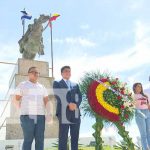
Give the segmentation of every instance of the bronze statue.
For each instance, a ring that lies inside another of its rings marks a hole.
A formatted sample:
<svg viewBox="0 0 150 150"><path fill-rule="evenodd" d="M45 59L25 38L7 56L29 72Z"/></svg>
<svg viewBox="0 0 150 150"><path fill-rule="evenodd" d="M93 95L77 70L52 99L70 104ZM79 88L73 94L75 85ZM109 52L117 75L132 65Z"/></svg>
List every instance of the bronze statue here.
<svg viewBox="0 0 150 150"><path fill-rule="evenodd" d="M33 24L29 24L28 27L27 31L26 32L21 39L20 39L18 43L19 43L20 49L20 53L22 53L22 57L25 59L34 59L37 53L40 55L44 55L44 49L42 33L43 32L43 28L42 24L49 20L50 16L40 15L41 16L37 19L34 19L34 23Z"/></svg>

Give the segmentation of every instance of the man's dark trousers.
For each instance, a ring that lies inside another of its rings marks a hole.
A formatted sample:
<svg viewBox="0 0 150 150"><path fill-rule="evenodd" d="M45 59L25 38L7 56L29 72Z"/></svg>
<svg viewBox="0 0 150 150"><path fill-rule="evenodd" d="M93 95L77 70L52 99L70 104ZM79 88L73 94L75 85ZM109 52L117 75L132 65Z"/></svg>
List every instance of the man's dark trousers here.
<svg viewBox="0 0 150 150"><path fill-rule="evenodd" d="M68 132L70 128L71 142L71 150L78 150L78 143L79 135L80 123L80 119L79 122L70 124L64 124L59 121L59 150L67 150Z"/></svg>

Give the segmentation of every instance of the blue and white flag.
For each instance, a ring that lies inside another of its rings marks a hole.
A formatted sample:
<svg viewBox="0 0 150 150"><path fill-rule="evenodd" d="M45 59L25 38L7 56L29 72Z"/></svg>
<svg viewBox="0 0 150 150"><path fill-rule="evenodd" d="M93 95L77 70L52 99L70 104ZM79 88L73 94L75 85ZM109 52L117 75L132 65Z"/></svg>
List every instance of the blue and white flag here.
<svg viewBox="0 0 150 150"><path fill-rule="evenodd" d="M27 19L29 19L29 21L32 17L32 15L30 15L24 10L22 11L21 11L23 15L21 17L22 20Z"/></svg>

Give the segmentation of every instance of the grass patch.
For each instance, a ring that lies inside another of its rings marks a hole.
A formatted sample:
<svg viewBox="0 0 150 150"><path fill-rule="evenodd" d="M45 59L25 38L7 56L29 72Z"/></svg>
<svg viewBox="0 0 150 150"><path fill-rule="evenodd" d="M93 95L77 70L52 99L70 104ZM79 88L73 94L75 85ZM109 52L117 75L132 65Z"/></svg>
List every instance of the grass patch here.
<svg viewBox="0 0 150 150"><path fill-rule="evenodd" d="M81 146L83 147L79 147L79 150L95 150L95 147L91 147ZM104 146L104 150L111 150L110 146ZM47 150L58 150L58 148L46 148L48 149L44 149ZM122 150L120 149L112 149L115 150Z"/></svg>

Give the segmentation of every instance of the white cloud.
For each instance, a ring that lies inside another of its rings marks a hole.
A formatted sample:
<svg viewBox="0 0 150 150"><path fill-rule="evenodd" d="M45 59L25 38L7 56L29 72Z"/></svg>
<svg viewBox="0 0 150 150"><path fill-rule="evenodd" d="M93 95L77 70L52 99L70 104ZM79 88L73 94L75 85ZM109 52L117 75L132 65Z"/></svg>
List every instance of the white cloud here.
<svg viewBox="0 0 150 150"><path fill-rule="evenodd" d="M99 64L99 66L102 66L104 68L109 69L116 72L120 71L131 70L131 69L139 67L146 64L150 63L150 56L149 49L150 39L146 39L148 40L140 41L142 42L138 43L132 48L121 53L108 55L103 57L97 58L95 61L96 64L100 63Z"/></svg>
<svg viewBox="0 0 150 150"><path fill-rule="evenodd" d="M137 42L146 38L149 37L150 33L150 24L142 23L141 21L137 20L135 23L135 32L134 30L135 34L135 35Z"/></svg>
<svg viewBox="0 0 150 150"><path fill-rule="evenodd" d="M149 90L150 88L150 83L148 83L144 85L144 90Z"/></svg>
<svg viewBox="0 0 150 150"><path fill-rule="evenodd" d="M56 68L58 69L61 66L68 64L72 66L73 73L76 77L76 79L78 79L82 76L85 71L96 70L106 71L108 70L115 73L123 71L127 71L132 69L137 68L143 65L148 64L150 63L150 55L149 50L148 48L142 49L138 45L134 47L136 48L130 49L122 53L116 54L111 54L106 56L100 57L92 57L84 55L84 56L79 58L75 58L71 57L70 59L62 60L56 62L55 67ZM143 47L145 46L143 45L142 45ZM58 74L57 72L56 74Z"/></svg>
<svg viewBox="0 0 150 150"><path fill-rule="evenodd" d="M62 39L60 39L56 38L52 41L59 44L63 44L65 41Z"/></svg>
<svg viewBox="0 0 150 150"><path fill-rule="evenodd" d="M88 47L95 47L96 45L97 44L92 41L88 39L81 37L66 37L68 38L60 39L54 39L54 42L60 44L67 44L71 46L75 46Z"/></svg>
<svg viewBox="0 0 150 150"><path fill-rule="evenodd" d="M90 28L89 24L83 24L79 27L83 30L86 30Z"/></svg>
<svg viewBox="0 0 150 150"><path fill-rule="evenodd" d="M103 36L102 39L103 42L107 42L109 38L110 39L118 39L119 40L125 37L128 37L130 34L130 32L128 31L114 32L110 31L106 31Z"/></svg>
<svg viewBox="0 0 150 150"><path fill-rule="evenodd" d="M16 63L18 58L20 55L20 53L17 45L12 43L7 43L9 44L0 44L1 53L0 54L0 60L3 62L7 62L12 63L10 62ZM1 71L0 77L1 81L0 79L0 89L1 89L0 93L1 99L4 98L9 86L9 82L11 75L13 72L15 66L13 65L11 65L0 63L0 73Z"/></svg>
<svg viewBox="0 0 150 150"><path fill-rule="evenodd" d="M20 55L19 48L17 44L11 43L6 43L4 44L0 43L0 50L1 48L0 56L0 60L7 61L17 61L17 59Z"/></svg>
<svg viewBox="0 0 150 150"><path fill-rule="evenodd" d="M109 55L101 56L102 57L85 55L83 54L82 58L81 55L78 59L77 57L72 55L68 56L69 57L64 60L58 60L55 64L55 68L57 68L55 74L58 77L60 66L66 65L67 64L71 66L72 67L73 75L75 75L74 79L77 80L81 77L85 71L96 70L107 71L107 70L114 73L121 72L123 72L131 70L145 65L149 65L150 63L150 50L149 52L150 46L150 36L147 32L143 32L142 38L139 39L141 40L137 40L140 36L139 30L139 24L138 26L136 21L135 26L135 43L131 48L127 49L122 52L120 50L120 53L115 53L111 52ZM77 42L77 41L72 39L68 39L68 42L71 43ZM128 78L132 83L133 81L134 76L130 78ZM145 26L145 24L141 22L140 21L140 26ZM147 31L149 30L149 27L146 28L148 29L145 29ZM135 74L133 71L133 75ZM140 28L140 29L144 29L143 28ZM140 76L140 74L137 75Z"/></svg>
<svg viewBox="0 0 150 150"><path fill-rule="evenodd" d="M143 8L144 4L144 0L138 0L134 1L130 1L129 4L129 9L133 11L139 10L139 9Z"/></svg>
<svg viewBox="0 0 150 150"><path fill-rule="evenodd" d="M138 73L135 73L131 76L127 77L127 82L131 84L129 85L133 85L136 81L137 82L141 74L141 72L136 72Z"/></svg>

